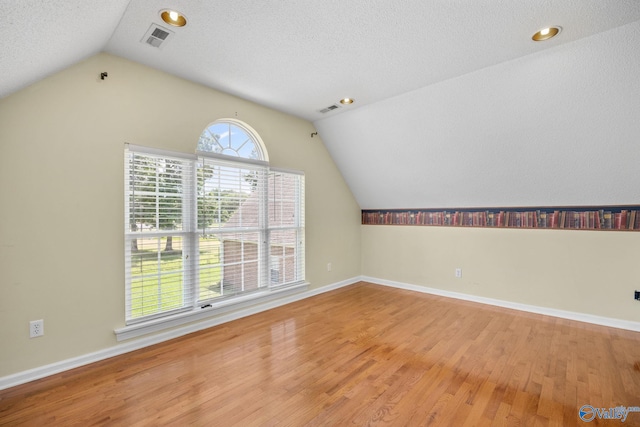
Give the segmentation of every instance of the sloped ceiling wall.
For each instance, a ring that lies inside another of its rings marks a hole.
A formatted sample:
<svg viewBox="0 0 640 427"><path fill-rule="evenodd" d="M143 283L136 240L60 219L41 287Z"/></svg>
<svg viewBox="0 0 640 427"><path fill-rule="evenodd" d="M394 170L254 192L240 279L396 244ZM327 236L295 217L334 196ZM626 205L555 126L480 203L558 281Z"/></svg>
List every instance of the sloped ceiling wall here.
<svg viewBox="0 0 640 427"><path fill-rule="evenodd" d="M454 77L596 34L640 19L640 3L636 0L560 0L546 1L355 0L343 1L217 0L213 2L172 2L168 0L137 0L131 2L106 46L105 51L309 120L317 120L326 117L318 111L348 96L356 99L356 104L327 114L331 116ZM169 6L177 7L190 21L185 27L169 29L176 32L160 51L139 42L152 21L160 24L158 11ZM561 36L543 43L532 42L531 35L545 25L562 25Z"/></svg>
<svg viewBox="0 0 640 427"><path fill-rule="evenodd" d="M316 122L316 127L362 208L389 208L549 206L640 203L640 54L640 23L636 22L616 29L472 73Z"/></svg>
<svg viewBox="0 0 640 427"><path fill-rule="evenodd" d="M640 72L640 0L563 0L528 2L373 1L281 2L273 0L264 3L248 1L181 2L179 9L189 17L189 25L175 30L175 37L161 50L140 42L151 23L158 24L160 10L169 6L165 0L117 0L99 3L78 0L24 1L0 0L4 16L0 29L0 98L103 50L195 82L231 93L314 122L362 208L566 205L638 203L638 192L632 184L638 159L638 79ZM564 26L560 37L540 44L529 38L541 26L552 23ZM356 103L324 115L318 111L345 96L356 97Z"/></svg>
<svg viewBox="0 0 640 427"><path fill-rule="evenodd" d="M130 0L87 1L69 0L0 0L0 9L2 16L0 23L0 98L24 88L31 84L68 67L101 51L109 40L128 6Z"/></svg>

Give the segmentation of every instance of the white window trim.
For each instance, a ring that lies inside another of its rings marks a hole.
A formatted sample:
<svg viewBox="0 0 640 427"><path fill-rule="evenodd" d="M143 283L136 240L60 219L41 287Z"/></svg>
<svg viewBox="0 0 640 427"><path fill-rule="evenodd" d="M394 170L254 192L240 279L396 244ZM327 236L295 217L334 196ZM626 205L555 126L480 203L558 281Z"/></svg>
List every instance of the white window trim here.
<svg viewBox="0 0 640 427"><path fill-rule="evenodd" d="M264 142L260 136L251 126L244 122L233 118L222 118L211 123L205 128L205 132L209 130L209 128L217 124L226 124L236 126L245 132L253 141L260 152L263 159L262 161L268 164L269 160L268 152L264 143ZM197 153L212 156L218 156L229 157L234 159L238 159L238 157L232 156L227 156L220 154L204 151L197 151ZM253 160L251 159L242 158L245 160ZM255 160L259 162L261 160Z"/></svg>
<svg viewBox="0 0 640 427"><path fill-rule="evenodd" d="M129 321L128 325L114 330L118 341L129 339L217 316L233 311L241 310L247 307L267 304L281 298L307 290L310 284L304 279L305 261L304 263L305 251L298 248L298 252L302 257L302 264L301 268L302 280L284 285L271 286L270 282L258 291L225 299L215 300L209 304L201 306L195 302L192 307L180 309L181 311L150 318L138 321ZM270 171L297 174L304 176L304 172L279 168L270 168L267 162L209 153L199 153L195 155L135 145L126 144L128 151L132 151L154 155L176 157L197 162L199 157L209 157L238 164L244 163L258 165L267 167L267 176ZM299 220L296 226L265 228L268 235L269 230L288 229L295 229L303 231L302 239L304 240L304 227ZM182 231L168 232L171 234L198 233L197 225L193 231ZM299 203L304 214L304 198ZM265 264L269 264L269 256L262 259ZM167 234L163 231L159 234Z"/></svg>
<svg viewBox="0 0 640 427"><path fill-rule="evenodd" d="M215 317L231 312L258 305L271 303L279 299L302 292L307 291L310 285L307 281L287 286L280 286L276 288L267 288L262 291L229 299L223 300L213 303L208 307L201 308L197 307L189 311L142 322L115 329L114 331L117 341L121 341L138 337L153 333L160 332L175 327ZM256 312L262 311L257 308Z"/></svg>

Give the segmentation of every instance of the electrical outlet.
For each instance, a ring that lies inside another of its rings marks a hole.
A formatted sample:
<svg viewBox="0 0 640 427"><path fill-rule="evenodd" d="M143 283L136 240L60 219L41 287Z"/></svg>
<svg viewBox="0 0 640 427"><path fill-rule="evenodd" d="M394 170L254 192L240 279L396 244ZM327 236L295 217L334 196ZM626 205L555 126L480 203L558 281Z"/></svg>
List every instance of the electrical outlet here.
<svg viewBox="0 0 640 427"><path fill-rule="evenodd" d="M38 320L30 321L30 338L38 337L44 335L44 321L45 320L42 319Z"/></svg>
<svg viewBox="0 0 640 427"><path fill-rule="evenodd" d="M328 263L327 264L327 271L330 271L328 272L332 271L332 263L330 262Z"/></svg>
<svg viewBox="0 0 640 427"><path fill-rule="evenodd" d="M457 278L461 278L462 276L462 269L460 268L456 268L455 271L455 277Z"/></svg>

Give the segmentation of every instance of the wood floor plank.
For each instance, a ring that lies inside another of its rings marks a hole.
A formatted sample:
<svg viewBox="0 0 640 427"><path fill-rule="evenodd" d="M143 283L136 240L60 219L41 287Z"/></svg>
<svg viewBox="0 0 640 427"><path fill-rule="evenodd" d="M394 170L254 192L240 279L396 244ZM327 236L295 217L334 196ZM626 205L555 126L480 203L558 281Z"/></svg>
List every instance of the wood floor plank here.
<svg viewBox="0 0 640 427"><path fill-rule="evenodd" d="M585 403L599 408L638 406L640 393L640 333L598 326L363 283L353 285L137 351L6 390L0 391L0 426L114 425L123 426L191 425L200 426L324 426L328 425L409 426L564 426L581 425L577 410ZM630 413L625 425L640 425L640 413ZM603 420L595 420L589 425L605 425Z"/></svg>

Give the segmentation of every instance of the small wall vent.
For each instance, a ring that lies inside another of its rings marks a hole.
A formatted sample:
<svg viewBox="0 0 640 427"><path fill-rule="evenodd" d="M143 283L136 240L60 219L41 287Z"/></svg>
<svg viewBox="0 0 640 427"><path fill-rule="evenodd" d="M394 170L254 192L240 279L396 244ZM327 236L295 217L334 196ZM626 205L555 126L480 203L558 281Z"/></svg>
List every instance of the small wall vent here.
<svg viewBox="0 0 640 427"><path fill-rule="evenodd" d="M175 34L171 31L154 23L153 23L145 34L141 41L141 42L149 45L155 48L159 49L163 48L167 41Z"/></svg>
<svg viewBox="0 0 640 427"><path fill-rule="evenodd" d="M328 107L324 108L320 110L319 111L319 112L324 114L326 113L334 110L340 108L338 105L335 104Z"/></svg>

